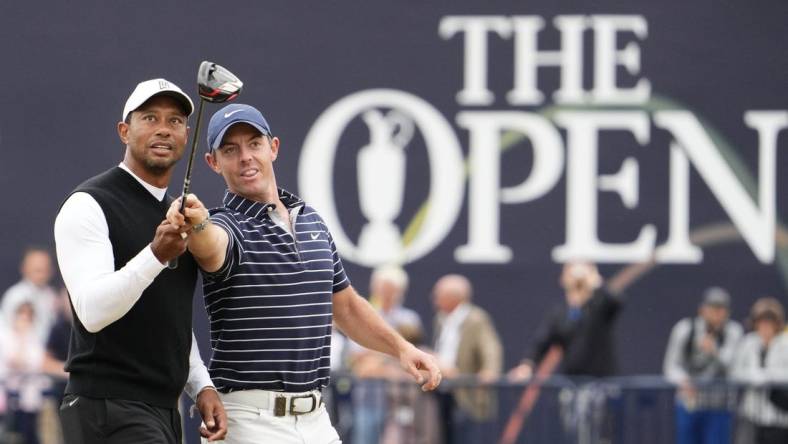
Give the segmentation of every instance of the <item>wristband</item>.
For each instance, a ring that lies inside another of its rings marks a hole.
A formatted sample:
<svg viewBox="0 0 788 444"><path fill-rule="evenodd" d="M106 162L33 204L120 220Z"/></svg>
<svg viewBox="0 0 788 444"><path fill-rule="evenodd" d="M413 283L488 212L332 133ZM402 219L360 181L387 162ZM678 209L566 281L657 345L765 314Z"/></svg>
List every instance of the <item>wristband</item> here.
<svg viewBox="0 0 788 444"><path fill-rule="evenodd" d="M210 219L209 218L205 218L202 222L193 226L192 231L195 233L199 233L203 231L210 223Z"/></svg>

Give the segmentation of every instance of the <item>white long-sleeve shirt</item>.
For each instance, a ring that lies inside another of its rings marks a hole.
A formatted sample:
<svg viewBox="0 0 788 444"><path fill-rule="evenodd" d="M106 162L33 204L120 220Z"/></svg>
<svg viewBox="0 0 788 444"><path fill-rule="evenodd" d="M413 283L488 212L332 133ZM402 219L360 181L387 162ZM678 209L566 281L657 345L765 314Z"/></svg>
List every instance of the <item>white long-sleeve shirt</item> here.
<svg viewBox="0 0 788 444"><path fill-rule="evenodd" d="M78 192L71 195L64 203L55 221L54 231L57 257L62 277L70 295L77 317L89 332L95 333L121 318L131 309L141 296L143 292L166 266L156 258L149 244L119 270L115 270L113 249L109 237L109 230L105 215L97 201L87 193ZM192 334L192 345L189 360L190 368L185 391L194 400L200 390L213 384L201 358L194 334ZM161 201L166 195L166 188L157 188L145 182L131 171L124 163L118 166L129 173L155 197Z"/></svg>
<svg viewBox="0 0 788 444"><path fill-rule="evenodd" d="M15 313L20 304L27 302L32 303L34 308L34 316L35 332L42 347L46 344L48 336L55 319L55 307L56 293L51 287L47 285L40 287L23 278L7 290L2 297L2 303L0 303L0 324L4 324L10 328L16 313Z"/></svg>
<svg viewBox="0 0 788 444"><path fill-rule="evenodd" d="M766 352L765 359L761 362L764 345L763 341L757 333L753 332L748 334L741 340L736 352L732 367L732 377L735 381L751 385L744 395L741 405L741 413L758 425L788 427L788 413L775 407L768 399L769 391L762 386L769 384L788 384L788 333L782 333L773 338Z"/></svg>
<svg viewBox="0 0 788 444"><path fill-rule="evenodd" d="M695 379L706 381L718 378L725 374L733 359L736 346L743 334L743 330L737 322L729 320L724 325L724 340L715 355L709 355L702 351L699 344L706 332L706 324L701 317L683 319L676 324L672 330L663 363L663 373L667 380L675 384L679 384L689 379ZM703 363L702 370L696 374L690 374L684 354L686 344L688 340L695 341L690 358L694 362ZM688 337L693 329L691 323L695 323L693 339Z"/></svg>

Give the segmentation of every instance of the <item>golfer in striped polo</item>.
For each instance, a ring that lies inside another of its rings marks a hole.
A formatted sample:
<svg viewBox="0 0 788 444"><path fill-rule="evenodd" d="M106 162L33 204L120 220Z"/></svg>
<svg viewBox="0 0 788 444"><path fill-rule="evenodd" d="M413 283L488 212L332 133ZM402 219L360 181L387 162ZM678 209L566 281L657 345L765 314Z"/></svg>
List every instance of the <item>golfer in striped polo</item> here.
<svg viewBox="0 0 788 444"><path fill-rule="evenodd" d="M258 110L248 105L232 104L215 113L209 122L207 164L224 178L228 189L221 208L208 211L195 195L188 195L184 218L178 211L179 202L174 202L166 216L171 223L189 228L188 248L202 269L206 309L210 320L213 355L209 369L212 380L221 394L228 416L227 443L334 443L340 440L331 424L321 399L321 389L329 383L329 358L332 321L352 339L364 346L399 358L402 365L428 391L438 386L441 377L435 360L406 341L385 323L364 298L360 297L351 286L326 225L314 209L286 190L277 187L273 166L279 152L280 140L272 136L269 125Z"/></svg>

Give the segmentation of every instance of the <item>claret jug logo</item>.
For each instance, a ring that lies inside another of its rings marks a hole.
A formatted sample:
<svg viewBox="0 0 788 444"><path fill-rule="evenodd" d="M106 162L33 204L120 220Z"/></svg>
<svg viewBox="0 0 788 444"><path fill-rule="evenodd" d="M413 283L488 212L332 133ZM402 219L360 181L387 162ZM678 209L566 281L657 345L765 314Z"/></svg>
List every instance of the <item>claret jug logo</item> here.
<svg viewBox="0 0 788 444"><path fill-rule="evenodd" d="M427 254L439 244L451 229L461 209L465 181L462 151L454 131L444 117L434 107L417 97L404 92L392 90L367 90L348 96L333 105L320 116L305 139L299 166L299 188L304 198L318 208L330 227L338 248L348 260L368 266L394 262L411 262ZM357 243L350 239L339 222L333 189L333 168L337 145L344 129L354 118L361 118L369 130L369 143L358 150L358 186L361 210L367 221L361 232ZM407 145L416 129L423 134L429 157L430 186L428 199L430 203L422 228L412 241L405 245L401 229L392 222L400 213L405 187Z"/></svg>
<svg viewBox="0 0 788 444"><path fill-rule="evenodd" d="M515 249L501 240L500 206L522 205L545 196L565 174L566 190L565 237L562 244L553 246L552 257L557 262L580 258L602 263L653 261L660 263L700 263L704 254L690 236L690 167L696 170L758 261L771 264L775 257L777 150L779 133L788 126L788 110L743 110L742 121L757 141L758 174L748 172L738 153L756 147L733 148L710 124L676 101L653 94L650 80L641 71L641 44L648 36L648 22L640 15L570 15L554 17L551 31L560 34L559 49L540 49L539 36L548 24L539 16L446 16L440 21L437 35L448 43L463 46L462 88L454 98L459 105L470 108L457 113L453 123L430 103L408 92L391 89L362 90L340 99L320 115L306 136L299 163L299 189L304 198L319 210L332 230L338 248L346 259L365 266L414 262L439 247L458 220L465 199L468 204L468 233L466 243L453 247L457 263L506 263L512 261ZM603 242L598 235L598 194L611 192L619 196L623 211L634 211L641 203L639 188L640 164L635 155L626 157L614 174L599 174L598 164L606 149L599 136L608 132L622 133L630 140L633 153L646 148L664 153L669 179L664 193L669 213L663 243L657 244L657 225L648 223L636 228L637 235L627 242ZM333 170L339 141L347 126L356 121L364 122L369 133L368 142L356 148L357 184L361 213L366 221L357 239L351 239L343 228L336 207ZM410 177L405 164L416 132L421 134L429 160L429 193L414 222L404 228L393 222L401 214L406 180ZM497 96L487 83L489 46L511 39L513 50L513 83L503 97L511 109L491 108ZM534 159L530 168L500 161L503 149L527 139ZM559 83L552 95L540 89L539 77L558 74ZM501 186L501 172L523 170L519 185ZM652 131L666 132L671 143L652 143ZM584 84L584 63L593 63L591 86ZM458 135L462 130L468 133L468 146L463 150Z"/></svg>

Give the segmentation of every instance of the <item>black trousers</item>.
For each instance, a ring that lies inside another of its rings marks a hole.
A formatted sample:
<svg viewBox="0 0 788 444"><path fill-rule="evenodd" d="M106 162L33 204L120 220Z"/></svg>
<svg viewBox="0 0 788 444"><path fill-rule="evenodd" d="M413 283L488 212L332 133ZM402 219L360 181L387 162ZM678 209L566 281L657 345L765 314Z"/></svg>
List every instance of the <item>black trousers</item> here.
<svg viewBox="0 0 788 444"><path fill-rule="evenodd" d="M140 401L89 398L81 395L67 394L60 405L60 416L65 444L181 444L182 438L180 415L177 408L163 408L150 405Z"/></svg>
<svg viewBox="0 0 788 444"><path fill-rule="evenodd" d="M756 437L755 444L784 444L788 443L788 428L778 427L756 426Z"/></svg>

